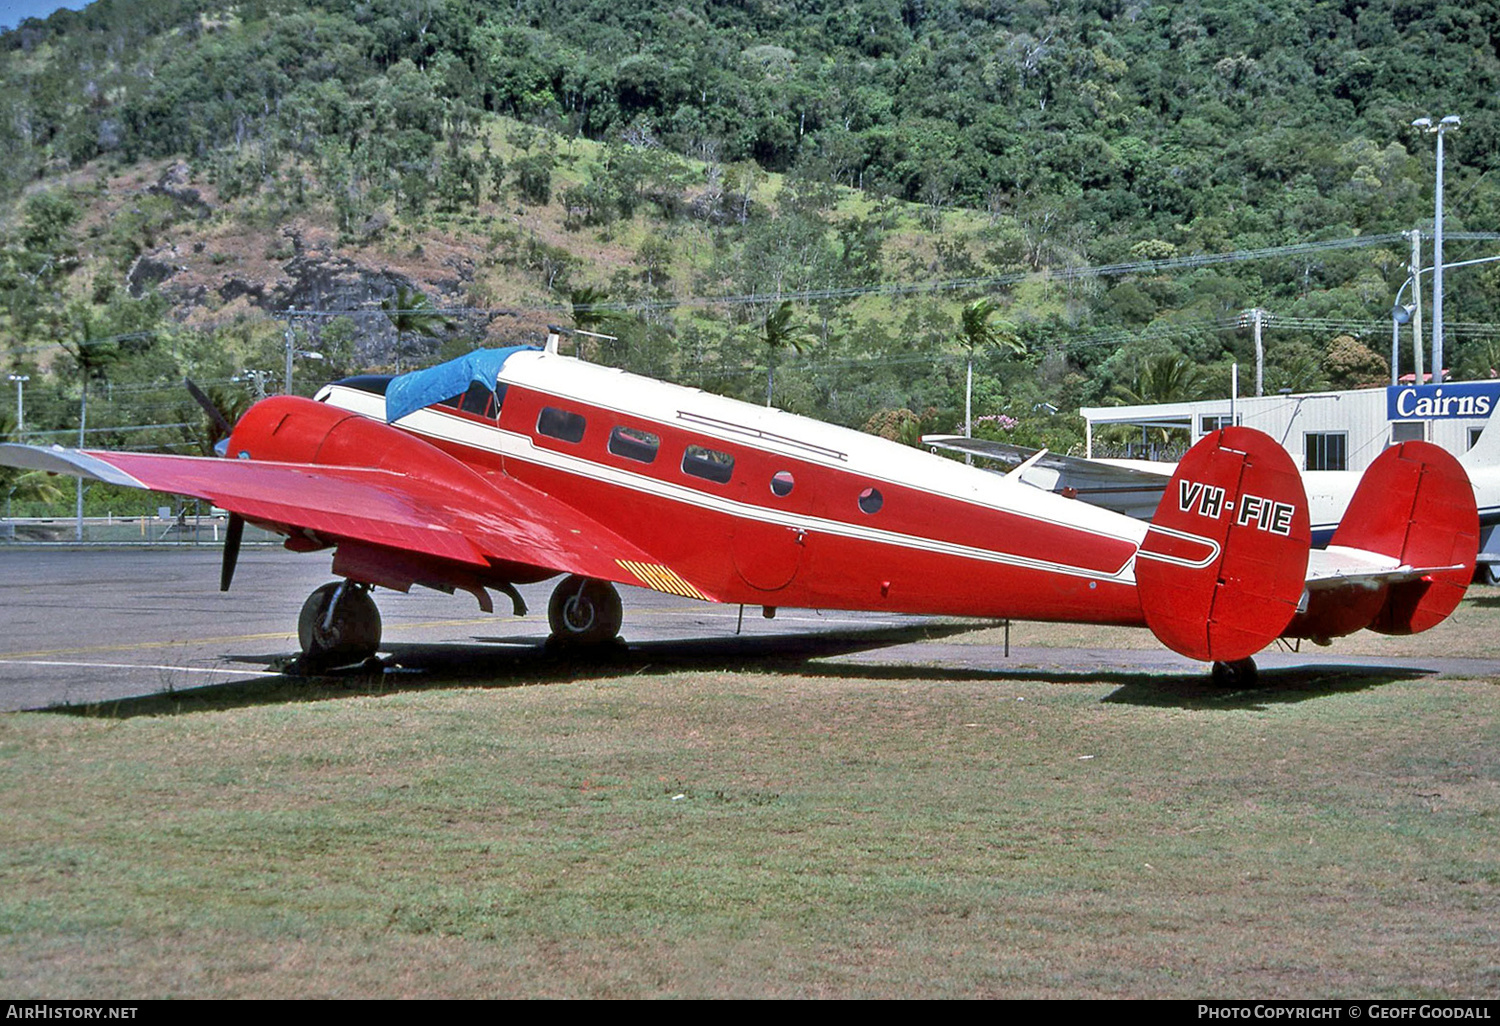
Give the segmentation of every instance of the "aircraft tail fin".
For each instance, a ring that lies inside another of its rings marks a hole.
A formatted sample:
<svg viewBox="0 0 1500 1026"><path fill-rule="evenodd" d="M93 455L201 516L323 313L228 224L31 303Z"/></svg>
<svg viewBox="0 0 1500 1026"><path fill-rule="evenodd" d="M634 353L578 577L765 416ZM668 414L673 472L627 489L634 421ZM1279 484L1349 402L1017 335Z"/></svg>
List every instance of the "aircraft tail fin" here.
<svg viewBox="0 0 1500 1026"><path fill-rule="evenodd" d="M1411 440L1389 448L1368 467L1330 544L1330 551L1339 547L1373 553L1398 562L1384 602L1366 627L1384 634L1412 634L1431 628L1447 617L1461 600L1473 573L1478 547L1479 524L1473 489L1459 460L1434 444ZM1395 577L1404 570L1407 580Z"/></svg>
<svg viewBox="0 0 1500 1026"><path fill-rule="evenodd" d="M1299 472L1288 453L1270 436L1250 428L1229 427L1206 436L1185 455L1168 485L1135 560L1136 581L1147 625L1166 646L1191 658L1225 663L1250 657L1280 636L1294 615L1303 591L1310 544L1308 504Z"/></svg>

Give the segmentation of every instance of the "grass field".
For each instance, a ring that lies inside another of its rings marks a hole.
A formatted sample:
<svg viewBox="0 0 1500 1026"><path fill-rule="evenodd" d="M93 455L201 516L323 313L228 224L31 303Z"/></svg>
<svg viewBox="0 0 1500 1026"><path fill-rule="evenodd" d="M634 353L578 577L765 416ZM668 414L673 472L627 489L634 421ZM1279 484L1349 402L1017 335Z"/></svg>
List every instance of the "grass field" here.
<svg viewBox="0 0 1500 1026"><path fill-rule="evenodd" d="M1496 997L1500 986L1500 683L1388 671L1278 672L1259 691L1217 693L1195 678L1117 674L1095 681L1055 674L855 665L834 658L528 672L476 686L355 680L224 689L208 699L158 698L75 714L15 714L0 718L0 991L8 997L789 996ZM1443 651L1488 649L1500 611L1485 593L1461 608ZM1388 653L1431 641L1382 639Z"/></svg>

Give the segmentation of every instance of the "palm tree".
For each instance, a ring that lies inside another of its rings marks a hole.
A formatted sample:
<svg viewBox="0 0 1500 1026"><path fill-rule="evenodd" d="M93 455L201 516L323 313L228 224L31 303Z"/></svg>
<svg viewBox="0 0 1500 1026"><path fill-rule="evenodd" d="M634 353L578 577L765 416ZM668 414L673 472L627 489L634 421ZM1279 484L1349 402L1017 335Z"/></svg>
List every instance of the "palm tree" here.
<svg viewBox="0 0 1500 1026"><path fill-rule="evenodd" d="M1118 401L1130 405L1148 405L1187 401L1199 398L1202 390L1203 375L1200 367L1186 356L1175 352L1161 352L1146 357L1139 362L1131 385L1116 384L1113 391Z"/></svg>
<svg viewBox="0 0 1500 1026"><path fill-rule="evenodd" d="M607 301L607 293L602 289L592 286L581 286L570 289L568 294L572 310L573 325L576 331L591 332L599 334L608 334L602 330L610 313L597 307ZM575 339L575 355L582 357L585 347L581 339Z"/></svg>
<svg viewBox="0 0 1500 1026"><path fill-rule="evenodd" d="M794 308L791 300L785 300L765 317L759 338L767 348L768 369L767 406L771 407L774 381L774 369L778 352L783 348L790 348L799 354L817 341L817 336L806 326L793 321Z"/></svg>
<svg viewBox="0 0 1500 1026"><path fill-rule="evenodd" d="M5 518L9 518L13 496L25 500L34 500L50 504L60 502L63 494L54 482L56 476L39 470L24 470L8 467L0 467L0 489L5 495ZM0 415L0 442L11 442L20 441L15 417L7 413Z"/></svg>
<svg viewBox="0 0 1500 1026"><path fill-rule="evenodd" d="M1204 377L1201 367L1183 354L1173 351L1156 353L1145 357L1137 363L1131 385L1117 384L1113 387L1110 402L1116 405L1154 405L1194 400L1202 397ZM1171 441L1171 429L1160 428L1160 436L1163 443ZM1142 443L1146 443L1147 429L1142 427Z"/></svg>
<svg viewBox="0 0 1500 1026"><path fill-rule="evenodd" d="M398 286L394 297L381 300L381 307L397 333L397 356L399 365L402 343L408 334L434 338L448 325L447 319L442 316L423 293L416 289Z"/></svg>
<svg viewBox="0 0 1500 1026"><path fill-rule="evenodd" d="M1025 345L1015 334L1012 328L1003 322L992 324L990 320L999 307L989 297L982 297L965 305L962 310L957 340L966 353L965 426L965 437L971 437L972 423L972 394L973 364L976 352L986 349L1002 349L1013 355L1025 354Z"/></svg>

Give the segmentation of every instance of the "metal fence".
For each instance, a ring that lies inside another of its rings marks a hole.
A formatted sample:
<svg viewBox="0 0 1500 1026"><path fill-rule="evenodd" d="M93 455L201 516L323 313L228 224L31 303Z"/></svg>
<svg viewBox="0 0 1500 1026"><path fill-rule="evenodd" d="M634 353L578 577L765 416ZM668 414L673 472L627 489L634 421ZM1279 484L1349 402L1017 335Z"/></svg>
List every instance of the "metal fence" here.
<svg viewBox="0 0 1500 1026"><path fill-rule="evenodd" d="M100 544L182 546L205 546L222 545L228 518L222 515L194 515L190 512L185 515L122 517L86 517L81 522L75 518L47 518L43 517L0 519L0 544ZM244 544L281 543L281 536L247 524L243 538Z"/></svg>

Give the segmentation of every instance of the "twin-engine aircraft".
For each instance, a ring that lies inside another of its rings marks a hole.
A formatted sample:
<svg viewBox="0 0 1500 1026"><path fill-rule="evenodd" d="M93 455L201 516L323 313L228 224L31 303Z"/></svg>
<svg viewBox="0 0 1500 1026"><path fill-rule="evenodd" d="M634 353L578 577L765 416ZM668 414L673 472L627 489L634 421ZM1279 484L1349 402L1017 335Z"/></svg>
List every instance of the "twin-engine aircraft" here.
<svg viewBox="0 0 1500 1026"><path fill-rule="evenodd" d="M1292 458L1267 435L1235 426L1205 437L1179 464L1148 523L869 435L559 355L555 332L545 348L487 350L406 375L354 377L326 386L312 399L276 396L255 404L232 429L223 459L4 445L0 462L205 499L231 512L221 588L228 590L245 522L282 534L290 550L332 550L333 582L312 593L298 618L305 667L353 663L374 656L381 633L372 588L466 590L489 612L497 590L525 612L515 586L566 574L548 603L554 639L580 647L614 640L623 619L616 583L722 603L1144 626L1178 654L1213 663L1215 680L1227 684L1254 680L1253 655L1280 638L1328 639L1365 628L1398 635L1432 628L1458 605L1474 567L1479 532L1474 497L1462 467L1439 447L1413 441L1388 450L1366 473L1329 547L1312 550L1306 495Z"/></svg>

